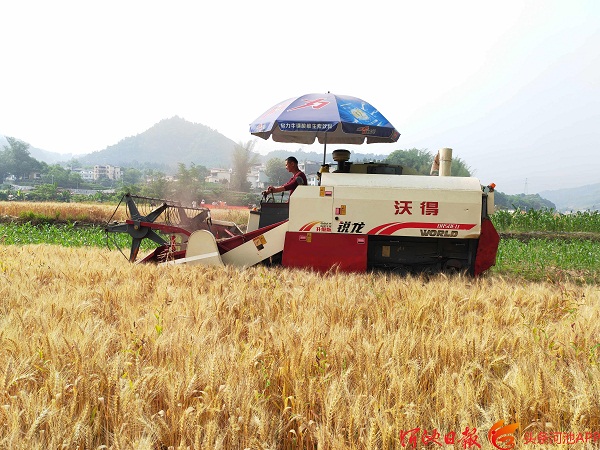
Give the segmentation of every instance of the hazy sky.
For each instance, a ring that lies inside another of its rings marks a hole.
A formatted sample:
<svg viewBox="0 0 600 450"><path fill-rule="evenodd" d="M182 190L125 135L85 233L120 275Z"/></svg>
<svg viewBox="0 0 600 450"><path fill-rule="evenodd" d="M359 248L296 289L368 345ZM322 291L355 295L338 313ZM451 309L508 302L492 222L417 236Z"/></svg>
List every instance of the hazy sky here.
<svg viewBox="0 0 600 450"><path fill-rule="evenodd" d="M271 1L35 1L21 0L0 2L0 134L17 137L41 149L64 153L87 153L105 148L124 138L141 133L159 121L176 115L209 126L237 142L257 139L249 134L249 123L278 101L302 94L329 91L363 98L376 106L402 134L397 144L338 146L365 153L383 153L415 147L432 151L448 146L473 169L484 185L493 181L503 193L518 193L579 186L600 182L600 1L403 1L305 0L301 2ZM262 153L279 148L295 150L301 146L258 140L255 148ZM321 149L319 143L303 147L308 151Z"/></svg>

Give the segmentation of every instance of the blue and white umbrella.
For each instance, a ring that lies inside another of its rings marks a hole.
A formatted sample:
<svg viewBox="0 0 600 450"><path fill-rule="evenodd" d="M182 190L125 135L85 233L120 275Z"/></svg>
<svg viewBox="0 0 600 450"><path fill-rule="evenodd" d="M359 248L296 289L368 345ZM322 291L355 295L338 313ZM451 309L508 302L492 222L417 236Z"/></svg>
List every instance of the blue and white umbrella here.
<svg viewBox="0 0 600 450"><path fill-rule="evenodd" d="M334 144L392 143L397 141L400 134L386 118L379 111L366 101L352 96L328 94L309 94L285 100L269 109L250 124L250 133L266 140L270 137L277 142L312 144L316 139L325 146L325 153L327 143Z"/></svg>

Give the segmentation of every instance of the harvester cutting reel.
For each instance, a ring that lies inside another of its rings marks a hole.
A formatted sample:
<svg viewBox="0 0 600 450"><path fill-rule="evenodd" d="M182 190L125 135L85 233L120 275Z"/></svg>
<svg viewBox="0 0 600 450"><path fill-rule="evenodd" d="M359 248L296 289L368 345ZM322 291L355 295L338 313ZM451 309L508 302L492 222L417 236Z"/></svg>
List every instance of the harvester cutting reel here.
<svg viewBox="0 0 600 450"><path fill-rule="evenodd" d="M189 236L196 230L206 230L210 232L218 239L229 238L243 233L234 222L213 220L209 209L184 206L179 202L132 195L127 193L122 198L110 219L105 229L108 239L109 233L127 233L131 238L131 247L128 259L132 263L136 261L143 239L149 239L159 246L139 262L155 261L160 262L177 259L184 257ZM127 219L123 222L118 222L113 220L121 204L125 205ZM121 250L117 241L113 239L114 245Z"/></svg>

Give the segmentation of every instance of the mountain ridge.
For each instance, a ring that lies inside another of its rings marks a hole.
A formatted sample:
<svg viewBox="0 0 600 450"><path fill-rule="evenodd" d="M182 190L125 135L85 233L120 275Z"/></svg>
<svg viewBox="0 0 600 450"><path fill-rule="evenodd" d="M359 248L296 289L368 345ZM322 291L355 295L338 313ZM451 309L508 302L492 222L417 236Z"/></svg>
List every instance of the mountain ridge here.
<svg viewBox="0 0 600 450"><path fill-rule="evenodd" d="M578 211L593 210L600 211L600 183L592 184L574 188L567 188L540 192L539 195L551 201L555 204L558 211Z"/></svg>
<svg viewBox="0 0 600 450"><path fill-rule="evenodd" d="M127 167L133 165L138 166L144 163L150 163L163 167L176 168L178 163L203 165L207 167L221 167L230 164L235 142L218 132L205 125L187 121L179 116L175 116L168 119L164 119L138 135L127 137L117 143L106 148L77 158L81 164L108 164Z"/></svg>

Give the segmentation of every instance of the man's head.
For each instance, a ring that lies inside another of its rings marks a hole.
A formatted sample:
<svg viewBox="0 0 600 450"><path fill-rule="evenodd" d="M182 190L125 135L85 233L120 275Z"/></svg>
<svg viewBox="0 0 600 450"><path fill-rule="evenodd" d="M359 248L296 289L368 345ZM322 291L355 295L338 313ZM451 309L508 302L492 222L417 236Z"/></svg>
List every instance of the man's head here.
<svg viewBox="0 0 600 450"><path fill-rule="evenodd" d="M298 169L298 161L295 157L291 156L287 158L286 159L286 169L290 172L295 173Z"/></svg>

